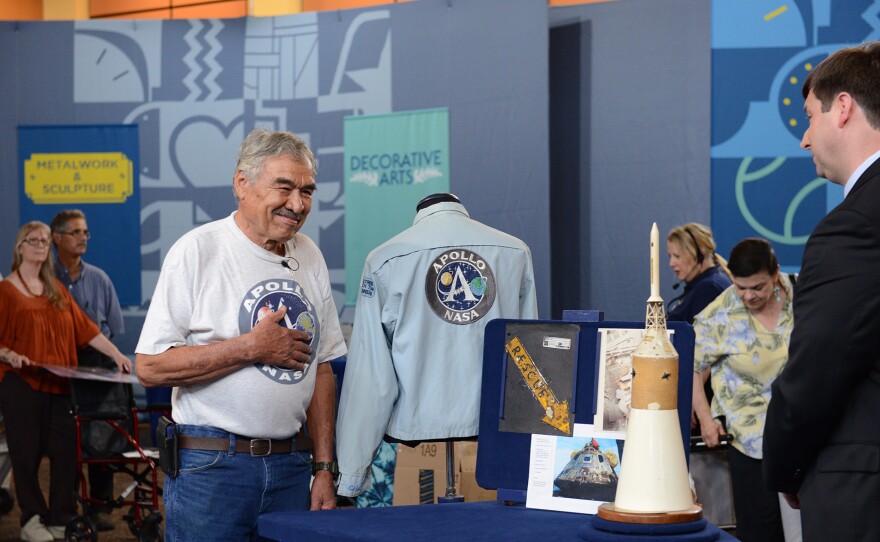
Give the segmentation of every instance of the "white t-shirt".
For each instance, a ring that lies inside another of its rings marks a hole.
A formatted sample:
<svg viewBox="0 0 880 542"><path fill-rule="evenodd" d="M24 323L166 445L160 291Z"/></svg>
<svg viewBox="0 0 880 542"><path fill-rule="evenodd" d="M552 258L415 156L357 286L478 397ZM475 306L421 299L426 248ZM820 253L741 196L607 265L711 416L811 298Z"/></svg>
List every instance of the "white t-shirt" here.
<svg viewBox="0 0 880 542"><path fill-rule="evenodd" d="M155 355L177 346L211 344L231 339L249 331L261 317L285 304L289 309L282 323L289 328L302 329L312 334L312 361L305 371L295 371L259 363L251 364L207 384L175 387L172 396L173 417L177 423L210 426L253 438L287 438L297 433L305 420L314 389L316 364L344 356L346 351L330 286L327 267L322 255L312 240L300 233L287 243L287 258L269 252L248 239L235 223L233 214L226 218L206 224L187 233L174 244L165 259L136 350L140 354ZM281 265L286 261L293 272Z"/></svg>

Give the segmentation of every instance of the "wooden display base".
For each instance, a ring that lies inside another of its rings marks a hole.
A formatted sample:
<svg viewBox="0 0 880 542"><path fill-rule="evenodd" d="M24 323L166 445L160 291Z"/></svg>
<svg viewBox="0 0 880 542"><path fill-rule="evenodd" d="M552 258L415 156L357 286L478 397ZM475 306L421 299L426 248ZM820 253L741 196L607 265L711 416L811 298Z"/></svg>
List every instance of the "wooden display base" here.
<svg viewBox="0 0 880 542"><path fill-rule="evenodd" d="M623 523L648 524L670 524L692 522L702 518L702 507L696 504L685 510L657 513L635 512L616 508L615 503L604 503L599 506L598 516L603 519Z"/></svg>

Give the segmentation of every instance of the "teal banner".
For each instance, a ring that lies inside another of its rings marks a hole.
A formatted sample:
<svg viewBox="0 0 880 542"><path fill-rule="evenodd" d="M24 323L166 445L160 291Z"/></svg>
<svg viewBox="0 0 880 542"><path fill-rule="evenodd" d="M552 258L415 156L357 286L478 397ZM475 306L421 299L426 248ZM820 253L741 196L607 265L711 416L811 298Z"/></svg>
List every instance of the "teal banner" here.
<svg viewBox="0 0 880 542"><path fill-rule="evenodd" d="M426 195L450 191L449 163L449 132L448 109L444 108L370 116L349 116L344 119L345 166L344 170L346 210L345 221L345 299L347 305L355 306L364 262L370 251L411 225L416 211L416 203Z"/></svg>

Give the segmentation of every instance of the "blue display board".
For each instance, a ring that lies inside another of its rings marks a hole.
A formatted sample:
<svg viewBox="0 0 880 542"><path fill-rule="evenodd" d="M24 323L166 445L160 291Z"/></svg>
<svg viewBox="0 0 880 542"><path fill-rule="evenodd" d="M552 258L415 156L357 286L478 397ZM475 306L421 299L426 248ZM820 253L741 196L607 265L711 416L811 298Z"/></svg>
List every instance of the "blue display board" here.
<svg viewBox="0 0 880 542"><path fill-rule="evenodd" d="M84 260L106 271L113 282L122 305L141 305L141 287L140 204L138 176L138 129L136 125L98 125L94 126L19 126L18 131L18 152L20 187L20 222L39 220L48 224L59 211L66 209L79 209L85 213L91 237Z"/></svg>
<svg viewBox="0 0 880 542"><path fill-rule="evenodd" d="M494 319L487 325L484 337L479 443L476 470L476 480L481 487L498 489L499 500L524 501L528 478L531 434L499 431L499 421L503 408L503 375L509 358L505 348L507 323L545 324L579 324L580 336L577 342L577 356L571 414L574 423L593 424L598 393L599 329L644 329L644 322L603 321L599 322ZM678 412L685 457L689 457L689 445L693 374L694 333L692 325L682 322L667 322L668 329L673 331L672 342L679 355Z"/></svg>

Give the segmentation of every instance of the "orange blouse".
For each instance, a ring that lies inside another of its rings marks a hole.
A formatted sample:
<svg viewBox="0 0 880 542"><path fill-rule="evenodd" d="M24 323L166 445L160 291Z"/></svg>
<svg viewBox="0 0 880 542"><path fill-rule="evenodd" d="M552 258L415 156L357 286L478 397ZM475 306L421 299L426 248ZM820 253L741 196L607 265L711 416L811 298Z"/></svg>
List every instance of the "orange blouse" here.
<svg viewBox="0 0 880 542"><path fill-rule="evenodd" d="M67 310L60 310L51 305L46 297L28 297L7 279L0 283L0 347L8 348L29 358L35 365L18 369L0 361L0 382L10 372L18 374L35 390L55 394L63 394L69 391L67 380L38 367L38 365L56 365L66 367L77 367L77 348L85 345L99 334L100 330L79 308L63 285L55 280L67 303Z"/></svg>

